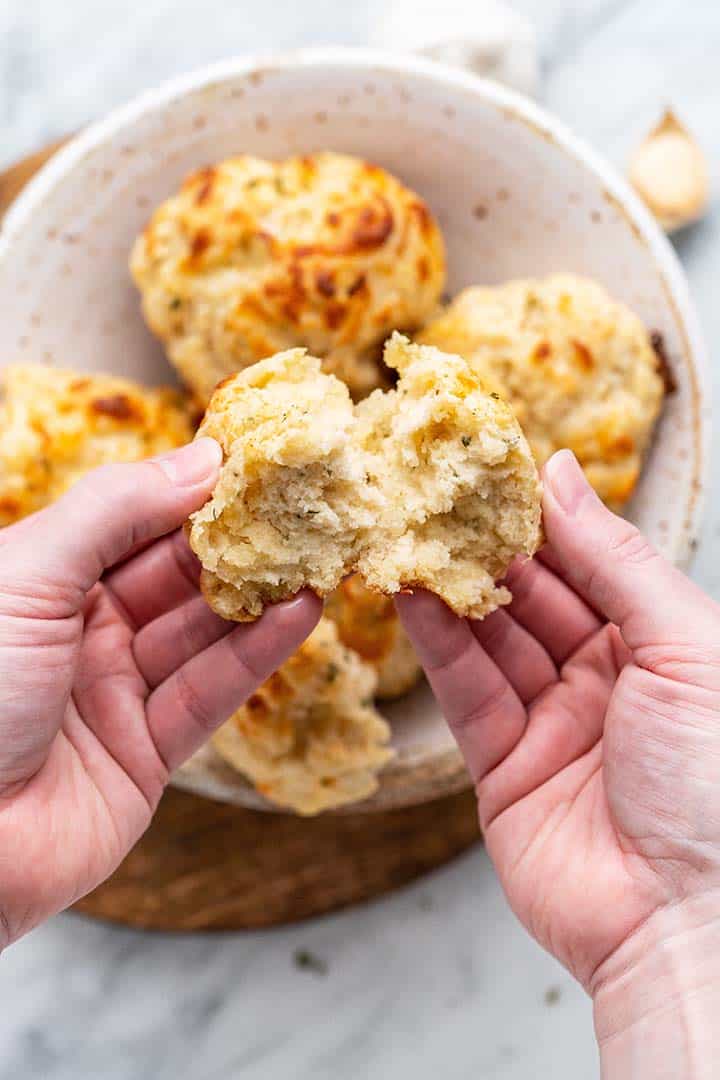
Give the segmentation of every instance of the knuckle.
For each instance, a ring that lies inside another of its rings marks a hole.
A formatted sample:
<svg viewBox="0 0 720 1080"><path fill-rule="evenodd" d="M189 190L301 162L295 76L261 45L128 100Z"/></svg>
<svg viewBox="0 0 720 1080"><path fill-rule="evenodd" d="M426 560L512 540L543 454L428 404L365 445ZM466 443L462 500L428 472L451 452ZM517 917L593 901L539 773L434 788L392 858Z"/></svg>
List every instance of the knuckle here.
<svg viewBox="0 0 720 1080"><path fill-rule="evenodd" d="M169 771L158 752L156 752L155 760L148 768L141 789L150 809L151 814L154 814L169 780Z"/></svg>
<svg viewBox="0 0 720 1080"><path fill-rule="evenodd" d="M157 459L149 459L139 463L134 467L143 471L146 482L156 488L160 487L174 492L176 486L172 481L167 471Z"/></svg>
<svg viewBox="0 0 720 1080"><path fill-rule="evenodd" d="M502 711L508 702L508 687L504 680L499 680L496 684L485 692L480 700L474 702L470 708L456 712L447 718L448 723L453 731L462 731L484 721L494 713Z"/></svg>
<svg viewBox="0 0 720 1080"><path fill-rule="evenodd" d="M11 944L12 938L10 923L3 906L0 906L0 952L2 952L7 946Z"/></svg>
<svg viewBox="0 0 720 1080"><path fill-rule="evenodd" d="M615 595L617 587L616 573L624 568L644 566L661 557L643 535L628 522L619 519L612 533L597 550L597 557L593 559L593 565L582 572L576 572L576 576L592 599L603 610L609 598Z"/></svg>
<svg viewBox="0 0 720 1080"><path fill-rule="evenodd" d="M154 504L158 491L155 468L148 462L103 465L82 476L69 494L87 504L94 504L96 512L105 517L125 520L127 534L120 544L125 550L129 550L138 544L144 543L153 533L153 518Z"/></svg>
<svg viewBox="0 0 720 1080"><path fill-rule="evenodd" d="M487 653L496 653L502 650L509 640L513 625L510 619L501 611L495 611L480 624L480 631L477 635Z"/></svg>
<svg viewBox="0 0 720 1080"><path fill-rule="evenodd" d="M161 486L167 486L169 482L167 477L160 466L149 460L145 461L114 463L101 465L85 474L78 482L76 487L95 493L101 498L106 497L108 492L128 492L151 493L158 488L158 481L161 481Z"/></svg>
<svg viewBox="0 0 720 1080"><path fill-rule="evenodd" d="M214 730L217 718L209 704L188 678L187 674L181 667L176 674L177 684L177 693L181 708L201 730L208 732Z"/></svg>
<svg viewBox="0 0 720 1080"><path fill-rule="evenodd" d="M637 565L649 562L658 556L649 542L639 530L628 522L621 521L612 536L608 545L608 554L617 561L628 564Z"/></svg>
<svg viewBox="0 0 720 1080"><path fill-rule="evenodd" d="M426 640L423 652L423 666L427 674L445 679L452 677L453 670L457 665L461 665L466 658L469 651L477 647L477 642L467 622L456 622L446 634L438 634L431 640Z"/></svg>
<svg viewBox="0 0 720 1080"><path fill-rule="evenodd" d="M191 603L182 608L182 623L181 632L188 649L188 655L194 655L206 646L205 636L202 631L202 625L196 605ZM208 609L205 606L203 613Z"/></svg>
<svg viewBox="0 0 720 1080"><path fill-rule="evenodd" d="M85 474L77 483L76 489L95 494L102 498L108 492L116 489L120 480L125 474L128 466L114 463L99 466Z"/></svg>
<svg viewBox="0 0 720 1080"><path fill-rule="evenodd" d="M234 658L249 682L254 686L260 685L271 673L250 657L245 640L245 635L242 627L227 635L226 640Z"/></svg>
<svg viewBox="0 0 720 1080"><path fill-rule="evenodd" d="M504 583L514 591L520 589L528 588L532 577L534 565L530 559L524 559L516 557L510 565L504 579Z"/></svg>
<svg viewBox="0 0 720 1080"><path fill-rule="evenodd" d="M191 584L197 587L200 571L200 562L191 550L183 529L178 529L172 539L172 550L176 565L181 575Z"/></svg>
<svg viewBox="0 0 720 1080"><path fill-rule="evenodd" d="M534 599L539 580L538 567L529 559L521 561L517 559L513 565L513 573L507 582L512 594L511 607L517 610Z"/></svg>

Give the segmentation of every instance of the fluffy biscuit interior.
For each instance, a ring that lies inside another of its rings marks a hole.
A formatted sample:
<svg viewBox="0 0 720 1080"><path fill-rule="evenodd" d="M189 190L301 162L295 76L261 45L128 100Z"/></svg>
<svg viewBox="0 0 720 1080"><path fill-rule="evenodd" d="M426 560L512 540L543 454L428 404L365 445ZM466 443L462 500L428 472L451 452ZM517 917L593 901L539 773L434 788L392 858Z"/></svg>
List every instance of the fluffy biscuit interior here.
<svg viewBox="0 0 720 1080"><path fill-rule="evenodd" d="M371 491L365 487L364 456L352 442L353 407L346 387L333 376L323 375L320 361L299 350L289 350L254 366L218 387L199 432L217 439L223 449L224 463L212 499L191 518L190 542L204 565L203 587L213 607L226 617L241 620L258 616L268 602L285 598L307 585L325 596L348 571L356 555L358 528L369 529L377 513Z"/></svg>
<svg viewBox="0 0 720 1080"><path fill-rule="evenodd" d="M540 529L539 481L526 442L509 407L493 391L487 392L480 378L461 357L445 354L434 348L411 345L397 334L386 345L385 362L401 375L396 389L386 394L378 392L356 407L361 445L370 450L375 467L373 478L383 494L386 511L382 527L382 543L365 544L356 565L369 587L390 594L417 584L441 595L456 612L481 617L509 599L508 591L494 585L516 553L532 554L538 544Z"/></svg>
<svg viewBox="0 0 720 1080"><path fill-rule="evenodd" d="M212 500L191 518L190 543L204 566L203 587L209 601L225 618L256 618L267 604L292 595L306 585L327 596L347 573L357 569L372 590L391 595L406 586L421 586L436 592L459 614L481 617L508 599L507 591L494 586L515 554L534 552L540 540L540 485L530 451L509 406L486 389L466 360L411 343L396 333L386 347L385 362L400 373L395 390L375 393L355 407L344 385L321 371L319 361L295 350L273 357L229 380L216 391L199 433L217 437L226 456Z"/></svg>

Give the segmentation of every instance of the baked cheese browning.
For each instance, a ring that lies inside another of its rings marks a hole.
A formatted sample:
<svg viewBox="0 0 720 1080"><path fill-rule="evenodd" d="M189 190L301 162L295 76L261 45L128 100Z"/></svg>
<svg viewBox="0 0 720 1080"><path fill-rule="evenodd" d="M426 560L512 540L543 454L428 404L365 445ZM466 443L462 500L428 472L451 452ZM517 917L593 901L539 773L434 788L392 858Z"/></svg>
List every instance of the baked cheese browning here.
<svg viewBox="0 0 720 1080"><path fill-rule="evenodd" d="M374 669L341 643L334 622L323 617L313 633L293 656L251 696L243 707L213 735L213 744L222 757L247 777L266 798L299 814L310 815L370 796L378 788L377 773L394 756L388 744L391 730L372 705L377 679Z"/></svg>
<svg viewBox="0 0 720 1080"><path fill-rule="evenodd" d="M195 424L185 396L170 388L151 389L112 375L82 373L35 364L12 364L3 369L0 405L0 525L8 525L54 501L85 473L102 464L137 461L181 446L193 438Z"/></svg>
<svg viewBox="0 0 720 1080"><path fill-rule="evenodd" d="M141 294L147 324L165 343L169 357L204 406L218 381L258 360L295 346L303 346L324 359L324 367L344 379L357 399L385 381L380 359L383 340L395 329L415 330L433 314L445 283L444 250L441 234L426 204L384 169L347 155L326 152L271 162L243 155L190 175L178 193L160 206L133 248L130 267Z"/></svg>
<svg viewBox="0 0 720 1080"><path fill-rule="evenodd" d="M337 625L340 640L376 669L378 677L376 696L382 700L394 699L408 692L419 680L422 670L411 643L401 624L391 597L368 590L359 575L355 574L344 579L328 598L325 609L326 613Z"/></svg>
<svg viewBox="0 0 720 1080"><path fill-rule="evenodd" d="M475 365L480 375L508 398L528 439L539 466L559 448L569 448L575 453L589 480L607 504L618 510L630 498L640 475L645 452L662 405L664 390L659 360L646 328L628 308L612 299L600 285L578 276L557 274L544 279L515 281L498 287L472 287L459 294L446 310L417 336L418 341L463 355Z"/></svg>

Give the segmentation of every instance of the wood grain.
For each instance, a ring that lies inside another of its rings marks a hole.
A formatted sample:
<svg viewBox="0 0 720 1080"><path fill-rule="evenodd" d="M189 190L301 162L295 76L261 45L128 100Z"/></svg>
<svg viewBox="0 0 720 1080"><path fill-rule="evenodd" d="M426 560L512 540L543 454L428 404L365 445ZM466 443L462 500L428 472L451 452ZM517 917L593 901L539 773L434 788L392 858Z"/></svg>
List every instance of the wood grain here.
<svg viewBox="0 0 720 1080"><path fill-rule="evenodd" d="M292 922L374 897L405 884L459 854L479 838L474 799L469 792L420 806L378 814L327 815L306 821L290 815L252 811L217 803L170 788L166 791L151 827L114 876L75 907L84 913L138 927L179 930L258 928Z"/></svg>
<svg viewBox="0 0 720 1080"><path fill-rule="evenodd" d="M457 855L479 840L474 794L468 790L416 806L380 812L331 814L308 820L291 815L249 810L168 788L149 829L112 877L74 907L78 912L136 927L166 930L214 930L257 928L292 922L373 898L407 883ZM23 160L0 175L0 217L22 188L59 146L59 142Z"/></svg>

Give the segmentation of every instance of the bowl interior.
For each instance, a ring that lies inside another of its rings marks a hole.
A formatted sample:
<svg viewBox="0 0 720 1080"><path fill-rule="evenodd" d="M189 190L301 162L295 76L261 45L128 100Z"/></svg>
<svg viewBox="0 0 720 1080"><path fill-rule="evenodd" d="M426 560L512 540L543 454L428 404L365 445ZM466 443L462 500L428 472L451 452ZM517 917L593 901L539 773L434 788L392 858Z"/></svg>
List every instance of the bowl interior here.
<svg viewBox="0 0 720 1080"><path fill-rule="evenodd" d="M2 363L32 360L89 370L108 370L154 384L174 378L160 348L145 328L127 268L129 248L155 205L173 191L188 171L239 152L274 157L329 148L368 157L396 174L426 198L439 220L447 242L450 289L563 270L595 277L662 336L677 386L668 403L630 515L668 557L684 562L692 542L703 469L703 424L698 349L682 279L664 243L620 183L579 144L531 106L498 88L425 62L348 52L296 56L262 66L237 61L154 92L91 129L58 155L11 209L0 235L0 290L5 299L0 335ZM454 755L453 744L426 688L392 711L400 772ZM186 784L241 802L255 801L231 770L223 770L207 750L186 772ZM207 772L214 775L212 792L208 791Z"/></svg>

